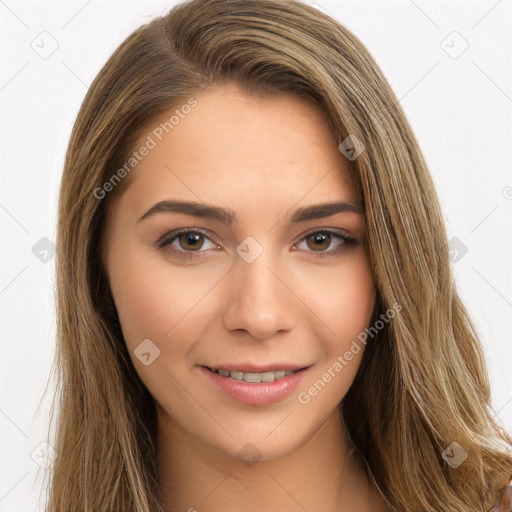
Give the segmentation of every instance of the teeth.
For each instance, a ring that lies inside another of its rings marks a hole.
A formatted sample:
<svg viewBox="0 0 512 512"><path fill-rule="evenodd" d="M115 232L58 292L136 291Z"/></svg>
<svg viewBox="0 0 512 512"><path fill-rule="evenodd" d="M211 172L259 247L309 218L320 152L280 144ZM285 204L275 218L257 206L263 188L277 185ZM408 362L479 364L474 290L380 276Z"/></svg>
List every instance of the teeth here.
<svg viewBox="0 0 512 512"><path fill-rule="evenodd" d="M259 373L253 372L248 372L234 371L230 372L226 370L222 369L213 369L211 370L220 375L225 377L229 377L238 380L242 380L249 383L258 383L262 382L269 383L282 378L291 374L295 372L290 370L286 370L263 372Z"/></svg>

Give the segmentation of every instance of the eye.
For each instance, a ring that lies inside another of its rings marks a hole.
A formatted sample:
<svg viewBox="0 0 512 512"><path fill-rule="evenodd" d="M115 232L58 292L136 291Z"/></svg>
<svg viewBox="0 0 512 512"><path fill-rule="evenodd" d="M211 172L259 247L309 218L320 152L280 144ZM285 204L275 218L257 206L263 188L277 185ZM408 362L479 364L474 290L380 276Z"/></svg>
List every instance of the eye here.
<svg viewBox="0 0 512 512"><path fill-rule="evenodd" d="M200 256L201 253L211 249L221 249L214 236L207 234L200 229L181 228L167 233L160 237L154 245L155 247L170 250L179 257L192 259ZM319 229L317 227L316 231L311 231L301 238L299 242L293 245L292 250L299 250L311 253L316 257L321 257L334 256L354 245L358 243L357 239L350 237L343 232L329 228ZM299 247L305 243L306 247Z"/></svg>
<svg viewBox="0 0 512 512"><path fill-rule="evenodd" d="M306 252L319 253L315 255L320 257L329 256L334 256L354 245L357 244L357 239L349 236L340 231L327 228L310 232L303 237L298 244L293 245L293 250L303 242L307 246Z"/></svg>
<svg viewBox="0 0 512 512"><path fill-rule="evenodd" d="M158 248L163 248L169 246L172 250L180 256L189 257L195 257L196 253L205 252L200 249L206 249L219 248L219 246L211 240L209 236L208 236L200 230L194 230L187 228L182 229L169 232L160 237L154 245ZM208 243L204 244L206 239L210 244L208 248Z"/></svg>

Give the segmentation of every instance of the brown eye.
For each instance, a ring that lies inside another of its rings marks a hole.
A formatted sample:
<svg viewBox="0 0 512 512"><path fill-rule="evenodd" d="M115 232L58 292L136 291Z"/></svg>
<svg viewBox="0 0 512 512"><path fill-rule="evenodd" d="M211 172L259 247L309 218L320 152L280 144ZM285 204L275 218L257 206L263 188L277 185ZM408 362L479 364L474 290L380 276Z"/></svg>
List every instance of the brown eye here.
<svg viewBox="0 0 512 512"><path fill-rule="evenodd" d="M154 244L157 249L165 249L178 256L186 256L191 257L198 256L209 249L221 248L212 241L212 236L203 233L202 231L183 228L183 229L172 231L164 234Z"/></svg>
<svg viewBox="0 0 512 512"><path fill-rule="evenodd" d="M319 232L306 237L308 248L314 251L322 251L326 249L330 246L331 240L331 235L328 233Z"/></svg>
<svg viewBox="0 0 512 512"><path fill-rule="evenodd" d="M194 251L202 248L204 244L204 235L199 233L191 232L187 232L189 233L182 234L177 237L180 247L185 250L190 250Z"/></svg>
<svg viewBox="0 0 512 512"><path fill-rule="evenodd" d="M319 229L305 234L298 244L295 244L293 248L294 250L298 249L307 253L314 254L315 258L334 257L342 254L359 244L356 238L349 236L341 230L336 230L329 228Z"/></svg>

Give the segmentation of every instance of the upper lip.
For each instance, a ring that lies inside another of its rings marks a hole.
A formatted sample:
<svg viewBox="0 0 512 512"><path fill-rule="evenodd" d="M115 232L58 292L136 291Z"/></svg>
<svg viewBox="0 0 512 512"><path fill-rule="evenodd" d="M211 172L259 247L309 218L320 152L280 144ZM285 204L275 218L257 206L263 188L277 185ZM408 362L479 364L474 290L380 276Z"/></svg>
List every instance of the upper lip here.
<svg viewBox="0 0 512 512"><path fill-rule="evenodd" d="M232 372L236 371L260 373L283 370L286 371L288 370L295 371L307 368L309 365L303 365L291 363L277 363L262 365L251 363L242 363L238 364L228 363L222 363L218 365L201 365L211 369L223 369Z"/></svg>

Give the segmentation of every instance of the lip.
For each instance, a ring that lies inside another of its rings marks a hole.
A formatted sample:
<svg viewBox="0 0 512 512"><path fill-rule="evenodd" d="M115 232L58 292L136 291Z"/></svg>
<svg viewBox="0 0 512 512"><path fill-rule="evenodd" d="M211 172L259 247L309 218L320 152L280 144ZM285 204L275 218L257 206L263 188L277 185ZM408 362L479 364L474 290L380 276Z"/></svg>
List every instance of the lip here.
<svg viewBox="0 0 512 512"><path fill-rule="evenodd" d="M275 363L271 365L259 365L252 363L245 363L237 364L225 363L227 364L211 365L201 365L205 367L215 369L223 369L229 371L233 371L252 372L259 373L282 370L287 371L296 371L307 368L310 365L300 365L288 363Z"/></svg>
<svg viewBox="0 0 512 512"><path fill-rule="evenodd" d="M228 377L224 377L212 371L208 367L202 366L199 368L207 380L211 383L219 390L226 395L240 403L253 406L261 406L268 405L282 401L291 395L298 386L310 367L299 369L294 373L277 380L271 383L249 383ZM275 364L271 367L267 366L262 370L246 370L256 372L273 371L269 368L275 368ZM243 371L240 366L230 371ZM254 364L245 366L254 368ZM284 366L277 369L285 370ZM228 370L228 368L221 366L219 367ZM289 367L289 371L295 368Z"/></svg>

